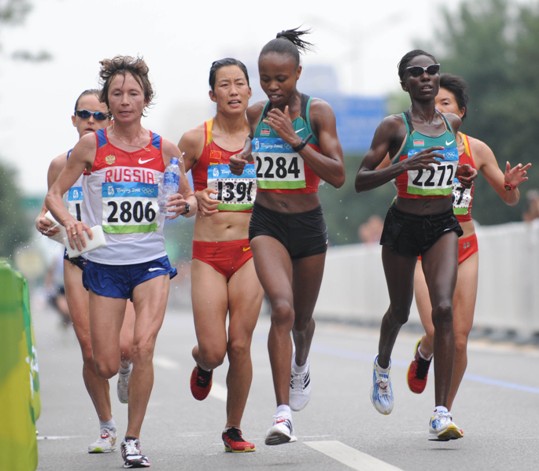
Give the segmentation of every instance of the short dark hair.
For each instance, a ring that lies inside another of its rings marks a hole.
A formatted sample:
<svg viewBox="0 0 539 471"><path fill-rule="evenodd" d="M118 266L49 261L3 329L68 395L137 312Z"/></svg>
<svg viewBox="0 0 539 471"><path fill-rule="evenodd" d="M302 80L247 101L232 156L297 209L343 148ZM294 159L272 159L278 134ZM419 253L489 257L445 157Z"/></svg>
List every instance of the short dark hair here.
<svg viewBox="0 0 539 471"><path fill-rule="evenodd" d="M234 58L229 57L214 61L211 65L209 76L209 84L213 92L216 80L216 74L219 69L226 66L236 66L240 68L244 74L248 85L250 85L249 81L249 77L248 73L247 68L244 63Z"/></svg>
<svg viewBox="0 0 539 471"><path fill-rule="evenodd" d="M454 96L456 100L458 106L460 110L463 110L463 115L461 119L465 118L467 110L467 105L469 98L468 92L468 88L467 84L463 78L459 76L447 73L443 73L440 77L440 88L444 88L451 92Z"/></svg>
<svg viewBox="0 0 539 471"><path fill-rule="evenodd" d="M259 58L265 54L273 52L290 55L296 60L296 65L300 65L300 52L304 52L311 49L312 43L306 41L300 38L305 34L309 34L311 30L301 30L298 28L288 30L284 30L278 33L275 38L269 41L262 49L260 53Z"/></svg>
<svg viewBox="0 0 539 471"><path fill-rule="evenodd" d="M398 73L401 83L404 79L404 77L407 68L412 59L419 56L426 56L432 59L437 64L437 59L431 54L423 50L419 49L414 50L410 51L404 55L401 59L398 64Z"/></svg>

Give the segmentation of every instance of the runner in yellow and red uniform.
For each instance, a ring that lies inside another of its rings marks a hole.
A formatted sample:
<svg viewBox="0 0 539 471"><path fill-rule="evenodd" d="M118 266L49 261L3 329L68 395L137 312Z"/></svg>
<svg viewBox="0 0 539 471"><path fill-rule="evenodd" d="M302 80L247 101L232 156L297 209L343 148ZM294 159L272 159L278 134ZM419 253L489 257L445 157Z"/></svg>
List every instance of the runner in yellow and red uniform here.
<svg viewBox="0 0 539 471"><path fill-rule="evenodd" d="M232 175L229 166L230 156L240 152L249 133L249 125L245 114L251 94L247 69L243 63L233 57L214 61L210 69L210 98L216 105L216 113L213 118L185 133L180 139L179 146L184 153L186 170L191 170L199 209L195 221L191 270L192 301L197 343L191 352L196 363L191 375L190 384L192 395L198 400L204 400L211 391L213 370L219 366L228 358L226 422L222 437L226 452L255 452L255 445L243 439L241 423L252 380L251 342L263 299L263 291L256 275L248 235L248 228L256 192L255 168L253 164L248 165L240 176Z"/></svg>

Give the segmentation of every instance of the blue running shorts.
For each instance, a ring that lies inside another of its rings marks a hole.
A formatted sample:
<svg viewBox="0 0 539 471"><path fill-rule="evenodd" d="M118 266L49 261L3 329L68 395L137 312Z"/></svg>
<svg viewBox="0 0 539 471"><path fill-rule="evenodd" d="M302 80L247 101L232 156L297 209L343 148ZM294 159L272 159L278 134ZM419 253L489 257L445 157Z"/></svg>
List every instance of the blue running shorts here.
<svg viewBox="0 0 539 471"><path fill-rule="evenodd" d="M159 276L168 275L172 278L177 275L177 269L171 266L168 256L163 257L147 262L137 264L125 265L107 265L93 262L88 260L83 271L83 284L86 289L104 297L127 299L132 300L133 291L135 287L144 282Z"/></svg>

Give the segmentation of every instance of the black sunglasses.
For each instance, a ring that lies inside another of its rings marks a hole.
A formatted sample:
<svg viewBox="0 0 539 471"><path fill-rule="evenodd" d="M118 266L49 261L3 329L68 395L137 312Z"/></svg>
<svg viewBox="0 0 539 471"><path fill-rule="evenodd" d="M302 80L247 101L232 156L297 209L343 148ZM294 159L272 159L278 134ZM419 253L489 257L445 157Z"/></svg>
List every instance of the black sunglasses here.
<svg viewBox="0 0 539 471"><path fill-rule="evenodd" d="M88 110L76 110L75 113L77 117L84 119L89 119L92 115L95 120L100 121L101 121L105 120L109 118L109 114L98 111L92 112Z"/></svg>
<svg viewBox="0 0 539 471"><path fill-rule="evenodd" d="M406 71L408 71L412 77L419 77L425 73L425 72L430 75L436 75L440 70L440 64L433 64L426 67L418 66L410 66L406 68Z"/></svg>

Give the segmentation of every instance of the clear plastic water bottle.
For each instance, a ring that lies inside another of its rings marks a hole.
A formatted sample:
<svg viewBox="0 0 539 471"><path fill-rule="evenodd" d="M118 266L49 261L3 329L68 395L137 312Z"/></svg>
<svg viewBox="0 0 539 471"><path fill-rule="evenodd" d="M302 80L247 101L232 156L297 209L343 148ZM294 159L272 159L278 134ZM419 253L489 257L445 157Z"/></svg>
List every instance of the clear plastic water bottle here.
<svg viewBox="0 0 539 471"><path fill-rule="evenodd" d="M166 205L170 195L178 193L179 188L180 170L178 157L172 157L169 164L164 171L163 177L159 185L158 200L159 208L161 213L167 216L175 216L174 212L167 211Z"/></svg>

